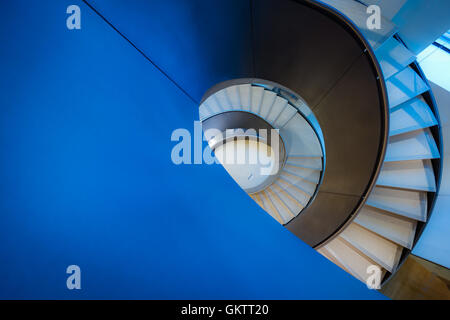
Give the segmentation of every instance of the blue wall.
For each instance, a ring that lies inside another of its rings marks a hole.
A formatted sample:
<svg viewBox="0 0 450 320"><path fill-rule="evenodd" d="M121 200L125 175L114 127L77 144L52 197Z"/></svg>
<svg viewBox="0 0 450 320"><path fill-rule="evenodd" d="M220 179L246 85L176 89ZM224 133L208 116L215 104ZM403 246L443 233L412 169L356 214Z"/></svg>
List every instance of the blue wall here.
<svg viewBox="0 0 450 320"><path fill-rule="evenodd" d="M37 298L41 299L102 298L289 298L384 298L323 258L260 210L218 165L176 165L171 162L170 153L174 143L169 140L175 128L191 128L197 116L196 105L135 49L81 1L1 1L0 33L2 41L0 91L0 261L0 298ZM151 35L152 43L145 54L158 56L157 61L198 100L202 93L193 79L202 83L220 81L222 70L229 70L231 76L248 67L241 56L230 57L229 64L240 61L235 69L222 65L215 69L212 61L197 68L203 59L213 53L202 50L204 38L191 39L192 33L184 31L185 38L179 39L184 44L178 52L168 50L164 30L190 27L190 20L182 20L184 9L191 1L178 2L185 7L172 6L167 1L151 2L173 16L167 20L157 11L142 12L150 23L140 36ZM65 268L71 264L80 265L82 272L82 290L67 290ZM82 30L66 29L66 7L71 4L80 5L82 14ZM234 10L219 12L205 0L195 8L207 8L222 27L233 22L224 18ZM121 12L130 29L136 20L122 8L124 4L108 2L111 12ZM210 32L207 42L220 52L220 40L205 26L195 32ZM184 50L192 41L197 45L190 51ZM144 38L135 38L138 45Z"/></svg>
<svg viewBox="0 0 450 320"><path fill-rule="evenodd" d="M449 17L450 9L450 2L447 0L407 0L398 13L394 16L392 20L397 26L402 39L413 53L418 54L443 34L450 29L450 21Z"/></svg>
<svg viewBox="0 0 450 320"><path fill-rule="evenodd" d="M438 194L432 214L424 231L414 249L413 253L423 258L446 267L450 269L450 232L449 234L450 218L449 210L450 206L450 92L431 82L430 83L438 108L440 120L442 137L442 152L441 156L442 162L442 171L441 181Z"/></svg>

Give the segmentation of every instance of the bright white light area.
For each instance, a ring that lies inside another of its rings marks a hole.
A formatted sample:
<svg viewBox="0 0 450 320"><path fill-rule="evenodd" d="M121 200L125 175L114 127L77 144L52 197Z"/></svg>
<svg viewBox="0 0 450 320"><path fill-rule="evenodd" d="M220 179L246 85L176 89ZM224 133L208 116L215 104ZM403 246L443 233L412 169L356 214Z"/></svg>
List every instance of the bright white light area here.
<svg viewBox="0 0 450 320"><path fill-rule="evenodd" d="M224 144L217 147L214 151L216 157L241 188L250 193L259 191L267 186L269 182L273 180L273 175L277 173L279 166L279 155L276 155L272 147L262 141L238 139L238 140L229 141Z"/></svg>
<svg viewBox="0 0 450 320"><path fill-rule="evenodd" d="M450 92L450 54L439 48L434 45L431 45L428 47L417 56L417 60L426 76L429 80L444 88Z"/></svg>

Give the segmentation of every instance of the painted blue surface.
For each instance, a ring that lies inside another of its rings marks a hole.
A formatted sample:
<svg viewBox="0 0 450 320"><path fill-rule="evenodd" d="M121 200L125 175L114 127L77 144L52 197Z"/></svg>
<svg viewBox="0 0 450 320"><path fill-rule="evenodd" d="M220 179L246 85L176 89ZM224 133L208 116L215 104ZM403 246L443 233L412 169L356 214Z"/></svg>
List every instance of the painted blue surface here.
<svg viewBox="0 0 450 320"><path fill-rule="evenodd" d="M450 220L448 208L450 207L450 195L439 195L436 202L431 218L413 251L414 254L428 260L446 267L450 269L450 239L449 230Z"/></svg>
<svg viewBox="0 0 450 320"><path fill-rule="evenodd" d="M450 210L449 212L450 204L450 92L443 88L431 82L430 85L434 95L438 109L440 121L442 138L441 173L441 180L437 198L433 210L426 227L413 250L414 254L433 262L444 266L450 269Z"/></svg>
<svg viewBox="0 0 450 320"><path fill-rule="evenodd" d="M450 92L450 54L447 52L433 45L430 45L423 51L418 55L417 59L420 65L428 80L429 80L435 83Z"/></svg>
<svg viewBox="0 0 450 320"><path fill-rule="evenodd" d="M382 299L382 295L373 291L322 257L264 213L231 179L220 166L171 164L170 153L174 143L169 140L173 129L192 128L198 107L82 2L73 1L14 1L1 3L0 33L2 41L0 91L0 252L0 298L70 299L75 298L146 298L209 298L281 298L294 299L335 298ZM66 6L78 3L82 12L82 29L69 31L65 26ZM66 287L66 267L72 264L80 265L82 273L82 289L70 291ZM199 70L199 80L206 73L213 70ZM180 66L189 61L173 61ZM167 59L177 59L168 52ZM220 77L213 73L209 79ZM155 40L154 48L161 44Z"/></svg>
<svg viewBox="0 0 450 320"><path fill-rule="evenodd" d="M393 23L398 27L400 36L407 46L413 53L418 54L431 44L450 28L449 11L450 13L450 2L447 0L436 0L432 1L422 0L408 0L395 15L392 19Z"/></svg>
<svg viewBox="0 0 450 320"><path fill-rule="evenodd" d="M203 0L130 1L126 0L90 0L89 3L94 7L150 58L199 102L206 90L216 84L226 80L253 76L253 72L251 44L251 20L250 1L234 0L219 1Z"/></svg>

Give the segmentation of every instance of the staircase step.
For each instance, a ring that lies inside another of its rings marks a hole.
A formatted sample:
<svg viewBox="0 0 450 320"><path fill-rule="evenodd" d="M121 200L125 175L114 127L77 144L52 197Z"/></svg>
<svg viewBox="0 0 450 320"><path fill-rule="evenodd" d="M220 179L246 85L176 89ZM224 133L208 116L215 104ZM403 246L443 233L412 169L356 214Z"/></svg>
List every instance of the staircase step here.
<svg viewBox="0 0 450 320"><path fill-rule="evenodd" d="M329 252L326 248L327 247L321 247L323 248L319 248L317 251L326 258L345 271L349 273L350 273L334 256L334 255Z"/></svg>
<svg viewBox="0 0 450 320"><path fill-rule="evenodd" d="M432 159L440 157L438 148L432 135L429 129L425 128L410 132L405 133L391 137L386 151L385 162L397 161L427 159Z"/></svg>
<svg viewBox="0 0 450 320"><path fill-rule="evenodd" d="M255 114L259 114L259 112L261 108L262 99L264 94L264 89L261 87L252 86L251 89L251 107L250 111Z"/></svg>
<svg viewBox="0 0 450 320"><path fill-rule="evenodd" d="M284 109L274 122L273 125L274 127L279 129L283 128L290 119L297 113L297 109L288 103L285 107Z"/></svg>
<svg viewBox="0 0 450 320"><path fill-rule="evenodd" d="M282 170L288 173L301 178L312 183L317 184L320 178L320 171L318 170L308 168L304 168L297 166L286 164Z"/></svg>
<svg viewBox="0 0 450 320"><path fill-rule="evenodd" d="M432 165L430 160L426 159L427 160L414 160L394 162L388 162L384 163L376 184L382 186L392 187L406 189L419 190L432 192L436 192L436 184Z"/></svg>
<svg viewBox="0 0 450 320"><path fill-rule="evenodd" d="M234 108L231 103L231 102L228 97L226 89L222 89L214 94L214 98L215 97L218 104L222 110L223 112L228 111L232 111Z"/></svg>
<svg viewBox="0 0 450 320"><path fill-rule="evenodd" d="M266 212L270 214L273 218L281 224L284 224L284 220L283 219L272 202L269 196L265 191L263 191L259 192L262 201Z"/></svg>
<svg viewBox="0 0 450 320"><path fill-rule="evenodd" d="M396 189L381 187L375 187L372 191L366 202L367 205L374 207L416 220L425 222L427 218L427 194L426 192L410 190Z"/></svg>
<svg viewBox="0 0 450 320"><path fill-rule="evenodd" d="M355 223L351 223L340 235L341 237L364 254L387 270L391 272L397 267L403 248L395 243L377 235L377 234L362 227Z"/></svg>
<svg viewBox="0 0 450 320"><path fill-rule="evenodd" d="M293 201L295 202L293 203L302 207L302 208L306 206L311 196L305 192L301 189L285 180L281 177L281 178L277 179L275 183L275 184L283 190L289 198L288 200ZM279 192L278 192L283 199L284 199L283 195L286 195ZM292 206L289 207L292 208Z"/></svg>
<svg viewBox="0 0 450 320"><path fill-rule="evenodd" d="M401 71L410 64L415 61L415 55L406 48L403 44L398 41L393 37L391 37L378 48L375 53L378 60L382 69L385 79L387 79L393 75Z"/></svg>
<svg viewBox="0 0 450 320"><path fill-rule="evenodd" d="M216 114L223 112L222 108L220 106L217 101L217 100L213 94L212 96L211 96L203 102L200 108L201 119L203 120Z"/></svg>
<svg viewBox="0 0 450 320"><path fill-rule="evenodd" d="M283 111L285 108L288 102L287 100L281 97L277 96L267 116L266 121L273 125L274 122Z"/></svg>
<svg viewBox="0 0 450 320"><path fill-rule="evenodd" d="M392 213L368 206L364 206L359 212L354 222L367 229L406 248L411 249L413 243L417 222L414 220L391 214Z"/></svg>
<svg viewBox="0 0 450 320"><path fill-rule="evenodd" d="M241 107L240 96L238 88L238 86L229 86L231 87L227 87L225 90L226 95L234 111L235 110L242 110Z"/></svg>
<svg viewBox="0 0 450 320"><path fill-rule="evenodd" d="M323 156L322 152L321 145L314 131L307 121L299 114L297 112L286 124L280 131L280 134L285 142L286 150L288 156L296 156L319 157Z"/></svg>
<svg viewBox="0 0 450 320"><path fill-rule="evenodd" d="M271 185L272 190L285 204L293 215L297 215L304 207L310 198L302 194L302 198L297 198L288 190L290 185L283 184L278 181Z"/></svg>
<svg viewBox="0 0 450 320"><path fill-rule="evenodd" d="M429 127L433 126L438 124L436 119L428 104L424 101L422 97L418 97L408 101L394 109L390 113L390 136L391 136Z"/></svg>
<svg viewBox="0 0 450 320"><path fill-rule="evenodd" d="M276 93L275 93L271 91L265 90L263 96L261 106L261 108L259 112L259 116L263 118L263 119L267 119L267 117L277 97Z"/></svg>
<svg viewBox="0 0 450 320"><path fill-rule="evenodd" d="M257 193L253 194L249 194L250 197L264 210L266 210L264 206L264 204L261 198L261 195Z"/></svg>
<svg viewBox="0 0 450 320"><path fill-rule="evenodd" d="M274 192L274 188L273 185L271 186L265 190L266 192L269 196L272 201L272 202L280 214L285 224L286 223L287 223L295 217L295 215L299 213L301 211L298 211L294 214L289 208L284 201L280 198L276 192Z"/></svg>
<svg viewBox="0 0 450 320"><path fill-rule="evenodd" d="M251 103L251 85L249 84L244 84L242 85L238 85L239 97L239 98L241 105L242 110L246 111L250 111Z"/></svg>
<svg viewBox="0 0 450 320"><path fill-rule="evenodd" d="M211 110L209 110L208 106L204 103L200 105L199 110L199 115L200 121L202 121L208 118L214 114Z"/></svg>
<svg viewBox="0 0 450 320"><path fill-rule="evenodd" d="M322 158L320 157L289 157L286 162L287 165L295 166L317 170L322 170Z"/></svg>
<svg viewBox="0 0 450 320"><path fill-rule="evenodd" d="M418 74L412 69L412 68L408 67L391 77L386 81L386 86L388 94L390 108L395 107L407 101L416 97L429 90L429 88Z"/></svg>
<svg viewBox="0 0 450 320"><path fill-rule="evenodd" d="M375 265L379 268L382 273L380 278L382 279L385 272L383 268L374 261L363 254L350 245L350 244L341 238L338 237L330 242L325 247L328 252L343 266L345 270L361 281L365 283L368 279L371 274L368 268Z"/></svg>
<svg viewBox="0 0 450 320"><path fill-rule="evenodd" d="M291 184L305 193L310 196L312 196L313 195L317 185L308 181L304 180L304 179L297 176L291 174L283 170L280 174L279 178Z"/></svg>

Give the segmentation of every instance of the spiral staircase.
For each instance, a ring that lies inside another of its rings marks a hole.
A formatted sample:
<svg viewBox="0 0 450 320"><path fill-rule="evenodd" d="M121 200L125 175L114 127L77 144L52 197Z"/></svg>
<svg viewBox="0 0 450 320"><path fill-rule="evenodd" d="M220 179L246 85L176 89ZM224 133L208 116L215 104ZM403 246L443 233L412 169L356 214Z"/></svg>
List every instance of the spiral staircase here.
<svg viewBox="0 0 450 320"><path fill-rule="evenodd" d="M426 298L450 299L450 281L448 252L449 163L448 159L449 115L444 94L424 76L413 53L418 51L415 40L398 21L398 16L428 20L426 24L407 22L422 32L445 22L445 16L430 22L430 17L449 3L444 0L246 0L210 1L206 0L140 1L77 0L56 5L50 0L35 2L20 0L2 2L3 58L0 117L1 126L0 251L2 257L0 299L341 299ZM368 4L416 3L431 10L413 15L405 4L391 21L382 18L380 29L368 29ZM67 290L67 265L81 266L82 290ZM380 293L365 287L374 270L382 272ZM67 29L73 19L68 6L81 9L81 29ZM415 259L428 259L431 272L416 268ZM257 152L264 163L239 162ZM214 151L218 165L200 165L201 160L215 161L206 152ZM174 161L173 155L182 148L182 161ZM412 284L414 295L399 294ZM200 118L205 136L197 124Z"/></svg>
<svg viewBox="0 0 450 320"><path fill-rule="evenodd" d="M260 79L238 79L218 84L206 93L199 107L199 115L205 129L234 113L238 117L257 117L279 132L286 155L282 157L279 169L267 184L256 190L245 190L254 201L277 221L314 247L318 252L365 284L371 274L370 267L375 266L380 270L384 284L399 269L419 238L431 212L440 177L440 135L438 117L430 88L414 56L402 41L393 23L383 18L381 30L369 30L366 24L367 16L366 7L363 3L351 0L325 0L316 3L324 9L332 12L339 11L367 44L365 51L373 55L374 64L380 73L376 78L382 82L378 92L385 93L386 119L385 126L380 122L380 131L386 130L386 136L381 138L383 142L378 154L379 160L360 205L344 219L325 237L316 241L307 236L306 227L298 228L295 224L301 219L304 211L322 201L317 195L327 172L327 150L333 148L333 137L327 137L327 126L339 126L335 123L318 120L304 98L279 84ZM242 188L249 173L238 174L224 163L225 168ZM318 224L326 225L329 221L324 218L315 220L307 226L313 228ZM238 129L243 127L226 120L228 128ZM323 207L321 211L326 210L330 216L334 208ZM222 155L224 150L217 150L210 144L213 150ZM354 90L359 90L355 84Z"/></svg>
<svg viewBox="0 0 450 320"><path fill-rule="evenodd" d="M218 117L222 114L238 113L238 115L251 114L258 116L270 125L269 129L274 129L281 134L285 156L281 158L276 170L269 176L276 176L272 180L256 189L248 191L251 197L266 211L281 224L285 224L301 213L302 209L306 207L313 197L320 180L323 166L323 154L321 144L313 127L299 110L309 110L305 103L297 98L293 105L286 98L274 92L274 88L268 88L256 84L248 84L232 85L218 91L207 98L200 106L200 120L204 121L212 117ZM244 173L243 181L248 179L250 172ZM210 145L217 156L218 152L217 148ZM242 179L236 179L242 188ZM228 168L229 172L233 177L237 176ZM243 166L235 163L235 166L241 167ZM220 155L225 151L220 150ZM251 173L253 178L256 173Z"/></svg>

